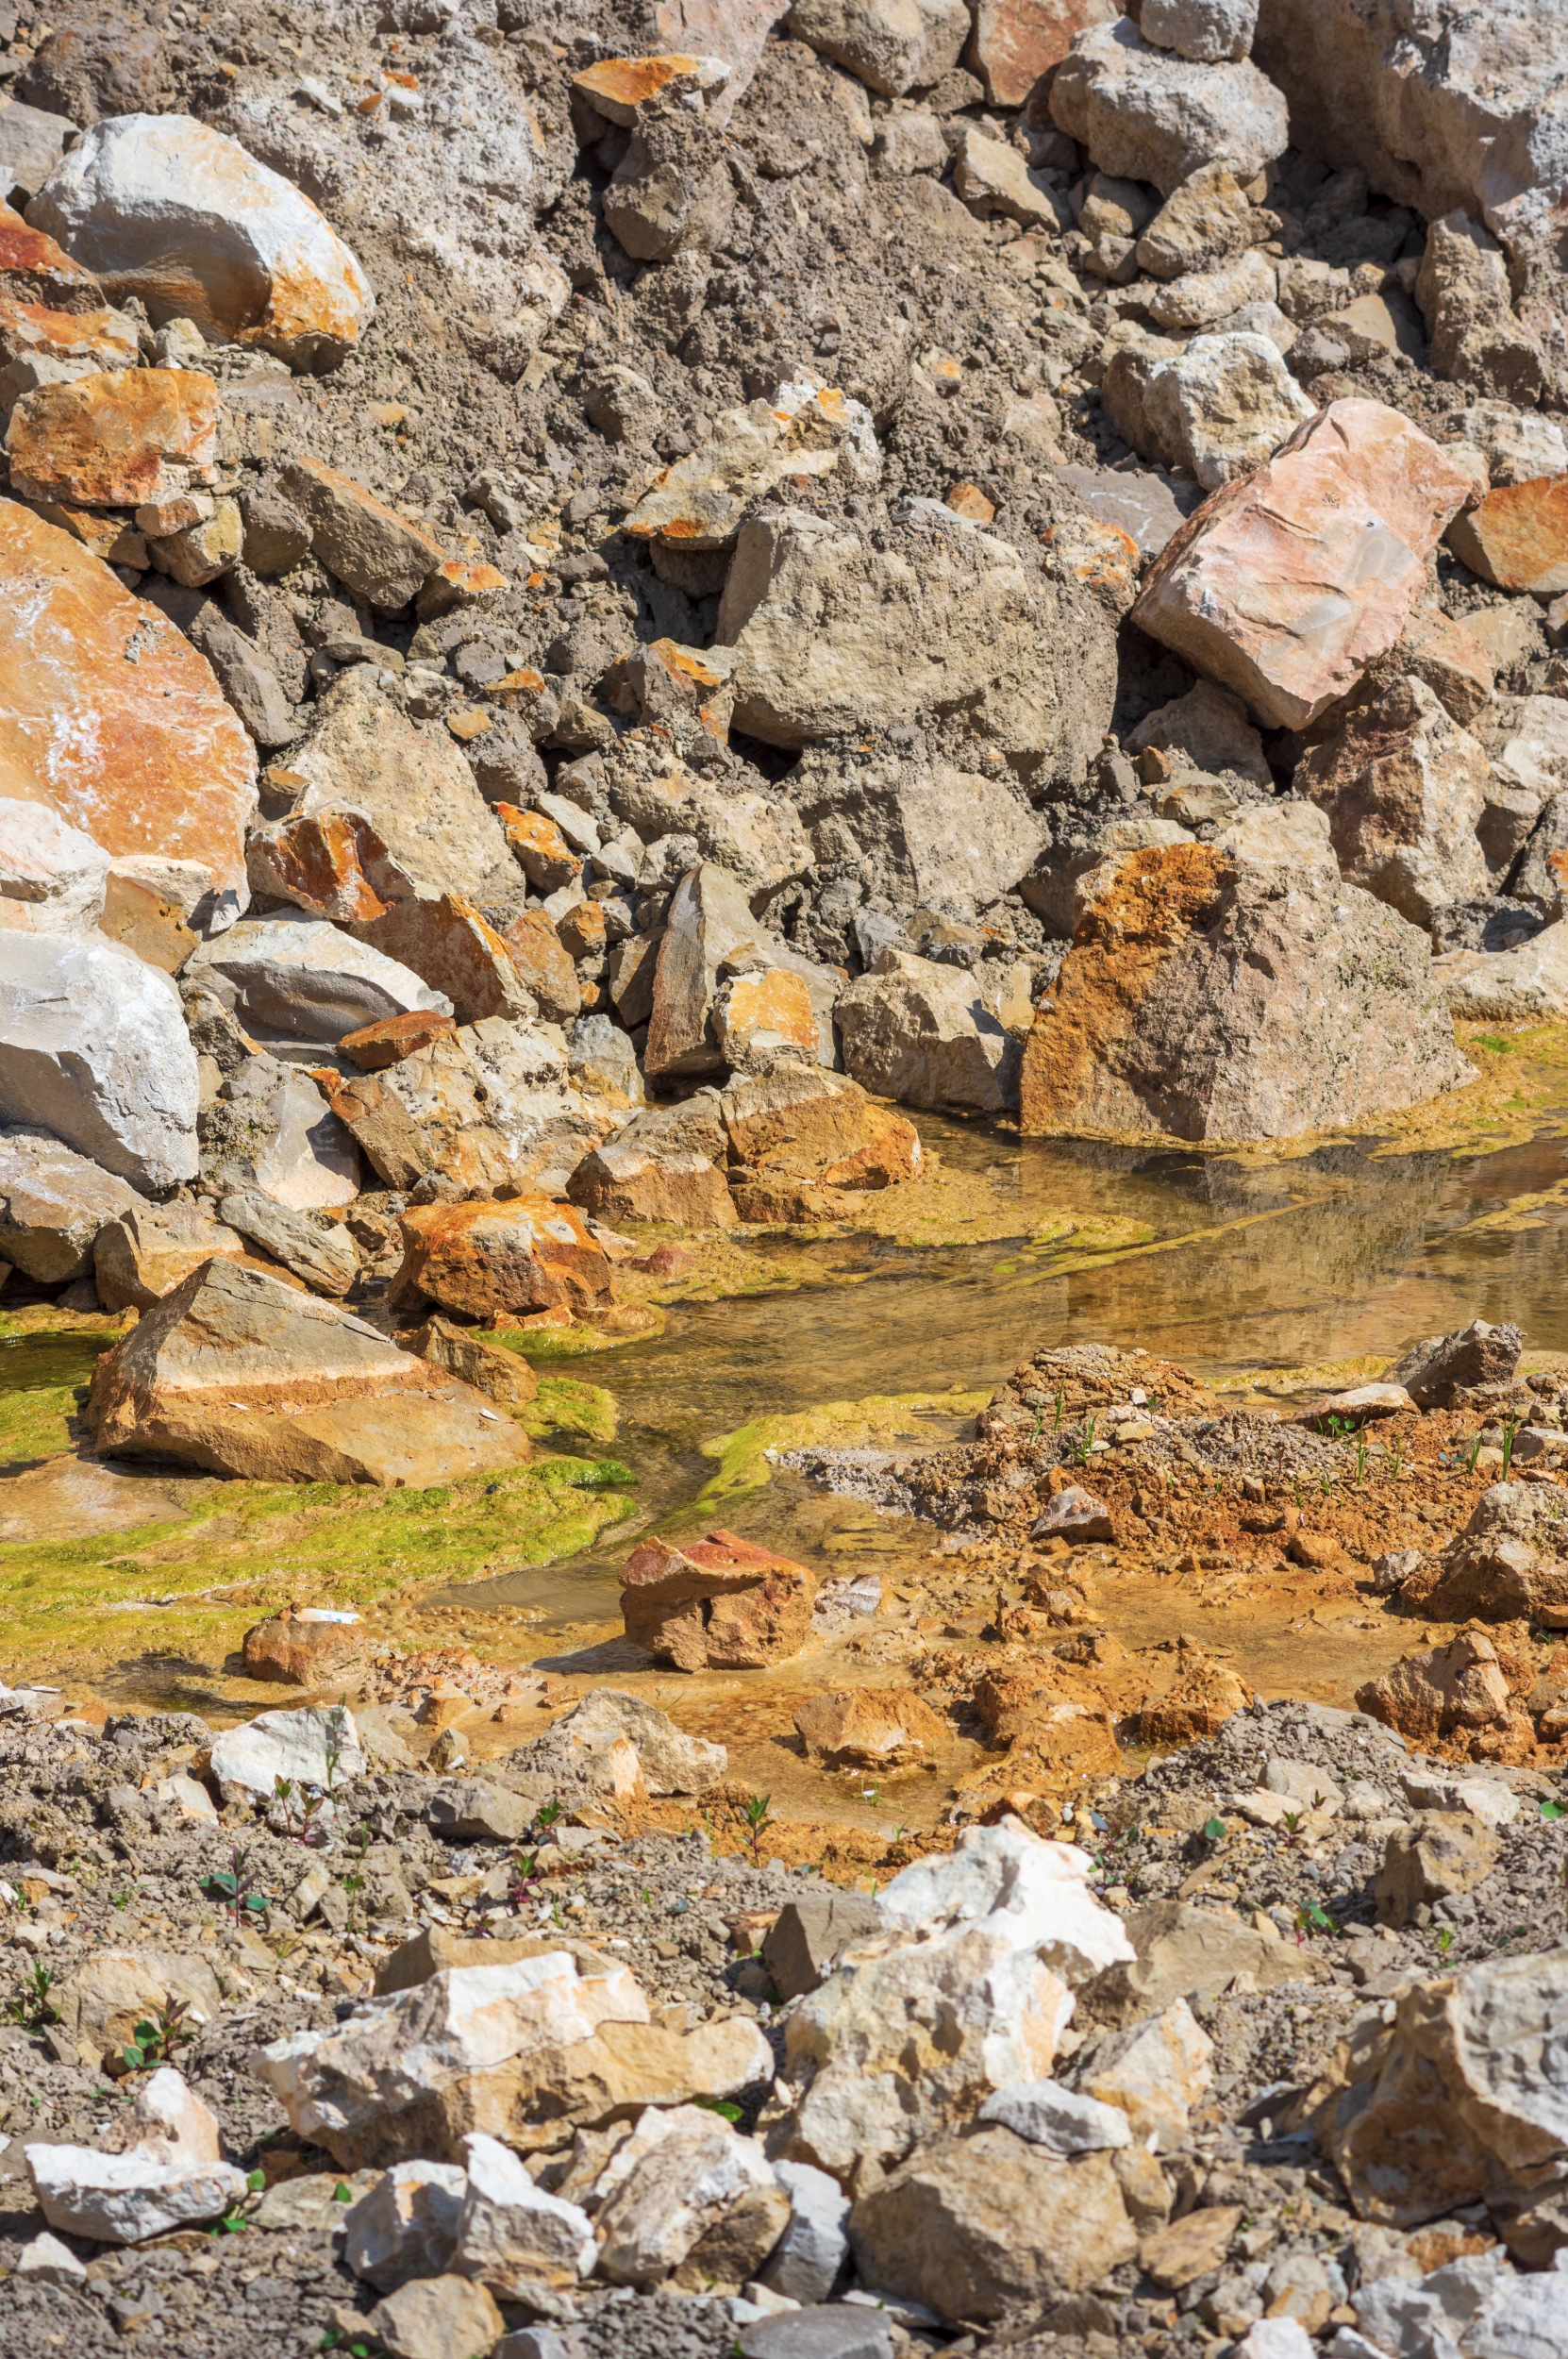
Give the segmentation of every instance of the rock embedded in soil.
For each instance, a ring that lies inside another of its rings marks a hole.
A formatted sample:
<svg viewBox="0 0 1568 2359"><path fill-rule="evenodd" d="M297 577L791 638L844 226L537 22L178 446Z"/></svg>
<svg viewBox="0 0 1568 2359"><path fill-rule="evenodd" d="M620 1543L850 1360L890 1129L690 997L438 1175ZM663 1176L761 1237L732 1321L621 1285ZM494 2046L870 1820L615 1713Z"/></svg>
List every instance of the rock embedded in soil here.
<svg viewBox="0 0 1568 2359"><path fill-rule="evenodd" d="M680 1546L655 1537L642 1543L621 1567L622 1612L627 1638L680 1669L757 1667L798 1653L809 1633L816 1583L809 1568L726 1531L714 1530L702 1540Z"/></svg>

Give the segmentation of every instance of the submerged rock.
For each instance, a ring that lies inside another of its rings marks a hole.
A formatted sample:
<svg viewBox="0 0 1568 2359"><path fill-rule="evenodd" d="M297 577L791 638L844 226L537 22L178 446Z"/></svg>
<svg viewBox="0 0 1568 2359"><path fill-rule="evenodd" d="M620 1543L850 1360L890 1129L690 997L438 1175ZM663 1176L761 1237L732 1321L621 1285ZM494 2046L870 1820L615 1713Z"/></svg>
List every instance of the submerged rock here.
<svg viewBox="0 0 1568 2359"><path fill-rule="evenodd" d="M680 1546L652 1537L633 1551L622 1568L622 1610L627 1637L681 1669L755 1667L797 1654L808 1636L816 1584L809 1569L725 1531L716 1529L703 1540Z"/></svg>

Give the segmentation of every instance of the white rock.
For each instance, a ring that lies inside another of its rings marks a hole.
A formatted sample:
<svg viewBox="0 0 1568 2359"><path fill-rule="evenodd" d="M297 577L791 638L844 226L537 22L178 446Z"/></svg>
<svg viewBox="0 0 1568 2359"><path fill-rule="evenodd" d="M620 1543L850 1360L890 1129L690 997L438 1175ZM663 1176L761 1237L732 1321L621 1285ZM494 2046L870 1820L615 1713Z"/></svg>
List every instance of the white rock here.
<svg viewBox="0 0 1568 2359"><path fill-rule="evenodd" d="M1472 951L1450 952L1433 961L1432 974L1454 1016L1470 1020L1530 1022L1550 1021L1568 1013L1568 921L1565 917L1546 927L1540 934L1510 951L1491 954Z"/></svg>
<svg viewBox="0 0 1568 2359"><path fill-rule="evenodd" d="M929 86L956 64L969 32L968 9L958 0L795 0L787 22L795 35L833 59L883 97L896 97L912 88Z"/></svg>
<svg viewBox="0 0 1568 2359"><path fill-rule="evenodd" d="M1316 2347L1304 2327L1294 2317L1281 2317L1259 2319L1232 2348L1232 2359L1316 2359Z"/></svg>
<svg viewBox="0 0 1568 2359"><path fill-rule="evenodd" d="M1277 801L1249 806L1215 838L1218 845L1253 865L1337 875L1327 814L1315 804L1296 800Z"/></svg>
<svg viewBox="0 0 1568 2359"><path fill-rule="evenodd" d="M85 2289L87 2282L85 2266L66 2246L47 2232L41 2232L24 2248L15 2265L15 2275L26 2283L49 2284L69 2289Z"/></svg>
<svg viewBox="0 0 1568 2359"><path fill-rule="evenodd" d="M343 2258L356 2274L385 2294L414 2278L445 2274L451 2267L468 2181L461 2166L421 2161L395 2164L342 2214Z"/></svg>
<svg viewBox="0 0 1568 2359"><path fill-rule="evenodd" d="M1209 491L1266 462L1304 420L1314 414L1314 406L1290 373L1277 348L1265 337L1246 332L1198 336L1177 353L1157 362L1149 373L1145 400L1151 426Z"/></svg>
<svg viewBox="0 0 1568 2359"><path fill-rule="evenodd" d="M216 1737L210 1750L212 1773L221 1782L271 1800L277 1777L325 1790L363 1775L365 1765L352 1715L343 1706L268 1712Z"/></svg>
<svg viewBox="0 0 1568 2359"><path fill-rule="evenodd" d="M1126 2114L1116 2107L1070 2090L1058 2082L1046 2080L1009 2086L994 2093L981 2107L977 2119L1008 2128L1018 2135L1064 2155L1129 2146L1133 2135Z"/></svg>
<svg viewBox="0 0 1568 2359"><path fill-rule="evenodd" d="M598 2252L593 2224L580 2208L538 2187L518 2157L493 2137L477 2133L466 2138L467 2182L451 2266L458 2273L479 2281L495 2295L548 2317L570 2318L575 2313L574 2293L579 2282L592 2272Z"/></svg>
<svg viewBox="0 0 1568 2359"><path fill-rule="evenodd" d="M1313 1811L1330 1817L1338 1814L1341 1802L1341 1789L1333 1775L1313 1764L1276 1755L1266 1762L1262 1783L1267 1792L1287 1798L1305 1811Z"/></svg>
<svg viewBox="0 0 1568 2359"><path fill-rule="evenodd" d="M214 1826L218 1824L219 1815L210 1796L197 1780L183 1774L177 1774L159 1782L156 1789L157 1799L175 1807L182 1817L190 1822Z"/></svg>
<svg viewBox="0 0 1568 2359"><path fill-rule="evenodd" d="M1411 1807L1422 1810L1468 1813L1497 1830L1509 1825L1520 1816L1522 1805L1517 1795L1499 1778L1442 1771L1410 1769L1400 1771L1398 1782Z"/></svg>
<svg viewBox="0 0 1568 2359"><path fill-rule="evenodd" d="M108 944L0 932L0 1117L42 1126L118 1177L147 1192L193 1178L197 1170L198 1071L176 989L169 977Z"/></svg>
<svg viewBox="0 0 1568 2359"><path fill-rule="evenodd" d="M1201 166L1224 161L1243 182L1284 151L1290 132L1283 94L1251 62L1212 64L1191 61L1143 40L1129 19L1093 27L1078 36L1055 74L1050 99L1052 120L1087 147L1099 169L1118 178L1150 182L1167 195Z"/></svg>
<svg viewBox="0 0 1568 2359"><path fill-rule="evenodd" d="M45 805L12 799L0 800L0 926L25 931L80 933L95 924L103 910L109 860L92 837L63 820Z"/></svg>
<svg viewBox="0 0 1568 2359"><path fill-rule="evenodd" d="M1444 432L1455 431L1485 456L1493 487L1513 484L1568 472L1568 443L1560 425L1538 412L1520 410L1508 401L1491 400L1476 403L1448 421Z"/></svg>
<svg viewBox="0 0 1568 2359"><path fill-rule="evenodd" d="M107 2243L130 2244L222 2216L247 2193L245 2174L221 2160L218 2120L171 2066L155 2071L139 2094L129 2123L136 2141L116 2153L68 2146L29 2145L25 2157L39 2203L50 2227Z"/></svg>
<svg viewBox="0 0 1568 2359"><path fill-rule="evenodd" d="M1278 286L1274 262L1253 248L1209 270L1185 274L1157 288L1145 307L1159 326L1176 330L1199 328L1228 318L1247 305L1274 304Z"/></svg>
<svg viewBox="0 0 1568 2359"><path fill-rule="evenodd" d="M187 315L215 341L258 343L302 368L330 365L351 349L375 310L374 293L355 258L299 188L251 157L238 142L186 115L130 114L95 123L55 169L29 209L32 226L42 228L102 279L113 301L141 295L158 322Z"/></svg>
<svg viewBox="0 0 1568 2359"><path fill-rule="evenodd" d="M877 1899L878 1911L892 1927L925 1932L982 1921L1015 1949L1032 1951L1072 1987L1109 1965L1130 1962L1135 1954L1120 1918L1095 1899L1087 1883L1093 1863L1076 1845L1043 1841L1013 1817L993 1826L966 1829L955 1851L914 1863L896 1875Z"/></svg>
<svg viewBox="0 0 1568 2359"><path fill-rule="evenodd" d="M1490 2251L1462 2258L1416 2280L1378 2278L1358 2289L1353 2301L1359 2326L1375 2346L1389 2352L1422 2352L1433 2350L1452 2351L1497 2294L1499 2279L1507 2265L1499 2247ZM1482 2342L1482 2351L1500 2359L1508 2347ZM1276 2359L1276 2354L1260 2352L1258 2359Z"/></svg>
<svg viewBox="0 0 1568 2359"><path fill-rule="evenodd" d="M187 963L186 976L207 979L246 1029L269 1036L336 1043L345 1032L392 1015L425 1009L452 1014L452 1000L424 983L411 970L321 917L301 913L243 919L217 939L201 944Z"/></svg>
<svg viewBox="0 0 1568 2359"><path fill-rule="evenodd" d="M1210 63L1244 59L1249 53L1259 12L1259 0L1144 0L1139 23L1144 40L1193 60Z"/></svg>
<svg viewBox="0 0 1568 2359"><path fill-rule="evenodd" d="M598 2183L599 2273L614 2284L649 2285L672 2275L702 2238L742 2208L756 2213L766 2234L758 2263L772 2247L790 2217L790 2205L759 2145L736 2133L719 2116L694 2106L680 2106L662 2111L645 2110L629 2138L616 2150Z"/></svg>
<svg viewBox="0 0 1568 2359"><path fill-rule="evenodd" d="M850 2205L834 2180L812 2165L781 2159L774 2164L775 2175L791 2200L791 2221L760 2272L760 2283L774 2293L807 2307L827 2300L848 2257L847 2218Z"/></svg>
<svg viewBox="0 0 1568 2359"><path fill-rule="evenodd" d="M1125 2112L1136 2140L1144 2141L1155 2135L1166 2150L1180 2145L1188 2133L1190 2111L1211 2084L1213 2046L1183 1999L1176 1999L1159 2016L1101 2041L1080 2076L1084 2092Z"/></svg>

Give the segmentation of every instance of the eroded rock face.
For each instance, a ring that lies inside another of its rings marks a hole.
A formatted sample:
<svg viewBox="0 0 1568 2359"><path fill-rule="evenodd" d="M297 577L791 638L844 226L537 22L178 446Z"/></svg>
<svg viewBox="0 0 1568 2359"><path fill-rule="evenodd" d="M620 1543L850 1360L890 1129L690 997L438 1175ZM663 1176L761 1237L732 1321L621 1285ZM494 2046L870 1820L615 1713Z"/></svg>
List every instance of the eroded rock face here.
<svg viewBox="0 0 1568 2359"><path fill-rule="evenodd" d="M1268 465L1224 487L1178 531L1150 570L1133 616L1144 629L1242 696L1264 723L1301 728L1349 690L1371 662L1394 644L1425 580L1425 568L1438 540L1467 496L1470 480L1428 437L1382 404L1349 400L1334 403L1305 424Z"/></svg>
<svg viewBox="0 0 1568 2359"><path fill-rule="evenodd" d="M331 366L352 348L375 310L374 293L355 257L299 188L254 159L236 141L188 116L128 114L96 124L58 165L31 207L40 226L97 276L116 301L134 294L145 302L155 321L189 317L215 340L253 343L301 367Z"/></svg>
<svg viewBox="0 0 1568 2359"><path fill-rule="evenodd" d="M138 1191L85 1156L77 1154L45 1129L20 1125L0 1132L0 1257L44 1283L67 1283L91 1268L94 1243L105 1226L141 1202Z"/></svg>
<svg viewBox="0 0 1568 2359"><path fill-rule="evenodd" d="M510 1197L503 1201L412 1207L401 1218L405 1258L392 1287L393 1300L422 1296L467 1315L486 1318L560 1308L586 1313L609 1306L611 1268L576 1210L542 1196Z"/></svg>
<svg viewBox="0 0 1568 2359"><path fill-rule="evenodd" d="M44 805L87 833L113 859L148 856L199 864L215 904L236 914L246 903L243 831L257 800L257 758L253 743L221 694L209 664L174 626L127 591L82 544L15 501L0 501L0 666L8 685L0 721L0 793Z"/></svg>
<svg viewBox="0 0 1568 2359"><path fill-rule="evenodd" d="M1020 1119L1026 1136L1078 1129L1125 1136L1159 1132L1195 1138L1291 1136L1420 1102L1468 1078L1432 978L1429 946L1413 927L1326 867L1303 872L1248 864L1213 847L1193 845L1124 856L1082 918L1053 992L1037 1012L1023 1062Z"/></svg>

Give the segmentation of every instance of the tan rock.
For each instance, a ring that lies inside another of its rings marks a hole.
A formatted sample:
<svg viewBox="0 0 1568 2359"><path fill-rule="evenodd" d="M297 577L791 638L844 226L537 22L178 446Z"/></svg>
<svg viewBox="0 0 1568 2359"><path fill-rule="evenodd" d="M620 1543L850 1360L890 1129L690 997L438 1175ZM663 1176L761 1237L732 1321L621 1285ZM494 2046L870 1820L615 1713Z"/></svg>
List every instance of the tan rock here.
<svg viewBox="0 0 1568 2359"><path fill-rule="evenodd" d="M1298 768L1295 786L1326 812L1341 873L1419 926L1430 928L1438 912L1452 903L1485 895L1491 888L1490 873L1476 832L1488 805L1489 763L1481 746L1454 722L1433 691L1418 678L1407 676L1369 706L1359 707L1342 730L1309 752Z"/></svg>
<svg viewBox="0 0 1568 2359"><path fill-rule="evenodd" d="M73 259L53 236L29 224L8 204L0 203L0 296L24 304L45 306L67 313L83 314L101 310L105 301L103 289L92 272Z"/></svg>
<svg viewBox="0 0 1568 2359"><path fill-rule="evenodd" d="M0 1258L44 1284L66 1284L91 1269L96 1238L114 1219L134 1213L142 1200L134 1188L42 1129L16 1126L0 1132Z"/></svg>
<svg viewBox="0 0 1568 2359"><path fill-rule="evenodd" d="M992 104L1009 109L1022 105L1037 82L1063 59L1076 35L1089 25L1111 21L1114 0L978 0L966 60L982 80Z"/></svg>
<svg viewBox="0 0 1568 2359"><path fill-rule="evenodd" d="M792 1052L815 1062L819 1045L818 1023L809 986L803 976L785 970L767 967L732 977L721 986L715 999L711 1020L715 1043L730 1068L743 1070Z"/></svg>
<svg viewBox="0 0 1568 2359"><path fill-rule="evenodd" d="M245 884L243 833L257 795L257 751L205 661L174 626L122 586L79 543L15 501L0 501L0 669L7 685L0 719L0 794L41 803L89 832L109 857L156 855L166 861L194 862L233 908Z"/></svg>
<svg viewBox="0 0 1568 2359"><path fill-rule="evenodd" d="M1451 549L1481 578L1505 591L1552 597L1568 588L1568 477L1559 474L1495 488L1476 507L1455 518L1444 536Z"/></svg>
<svg viewBox="0 0 1568 2359"><path fill-rule="evenodd" d="M509 1408L521 1407L537 1396L538 1380L530 1364L522 1355L489 1341L484 1335L435 1315L401 1338L403 1347Z"/></svg>
<svg viewBox="0 0 1568 2359"><path fill-rule="evenodd" d="M418 1010L376 1020L341 1037L336 1047L363 1072L378 1072L457 1030L456 1019L436 1010Z"/></svg>
<svg viewBox="0 0 1568 2359"><path fill-rule="evenodd" d="M1157 1748L1183 1746L1215 1734L1232 1715L1248 1707L1253 1700L1252 1691L1236 1674L1194 1647L1189 1650L1185 1645L1179 1657L1176 1680L1163 1697L1144 1706L1140 1715L1140 1737L1145 1745Z"/></svg>
<svg viewBox="0 0 1568 2359"><path fill-rule="evenodd" d="M308 1688L326 1685L363 1659L366 1651L366 1634L358 1615L346 1621L329 1617L316 1618L292 1606L245 1631L241 1648L248 1676Z"/></svg>
<svg viewBox="0 0 1568 2359"><path fill-rule="evenodd" d="M1259 232L1255 213L1228 163L1221 162L1201 165L1170 194L1137 240L1137 266L1161 280L1174 280L1191 272L1207 272L1250 245Z"/></svg>
<svg viewBox="0 0 1568 2359"><path fill-rule="evenodd" d="M466 2359L484 2359L505 2333L505 2319L489 2288L459 2274L415 2278L377 2302L366 2325L391 2359L453 2359L459 2351Z"/></svg>
<svg viewBox="0 0 1568 2359"><path fill-rule="evenodd" d="M1191 2112L1211 2085L1213 2044L1197 2024L1184 1999L1177 1998L1152 2020L1114 2033L1097 2045L1076 2082L1081 2093L1125 2112L1136 2140L1146 2143L1154 2136L1167 2151L1183 2144L1188 2134Z"/></svg>
<svg viewBox="0 0 1568 2359"><path fill-rule="evenodd" d="M525 909L507 928L501 937L516 969L536 1002L542 1016L551 1022L568 1024L581 1012L582 993L574 963L562 945L555 925L542 909Z"/></svg>
<svg viewBox="0 0 1568 2359"><path fill-rule="evenodd" d="M879 2290L921 2300L950 2323L995 2318L1015 2302L1082 2292L1133 2255L1138 2244L1113 2156L1096 2152L1064 2160L1000 2127L933 2139L855 2203L849 2222L851 2239L861 2272Z"/></svg>
<svg viewBox="0 0 1568 2359"><path fill-rule="evenodd" d="M963 14L947 0L796 0L788 19L792 32L843 66L874 91L888 98L935 81L957 63L967 31Z"/></svg>
<svg viewBox="0 0 1568 2359"><path fill-rule="evenodd" d="M105 1948L96 1949L53 1984L50 1995L63 2037L75 2046L83 2069L120 2078L132 2068L124 2052L134 2041L138 2022L177 2015L191 2034L219 2022L224 2001L210 1965L202 1958L150 1949Z"/></svg>
<svg viewBox="0 0 1568 2359"><path fill-rule="evenodd" d="M16 400L46 385L108 370L137 368L139 350L134 323L125 314L111 310L76 312L55 309L45 303L20 301L0 294L0 415L8 414Z"/></svg>
<svg viewBox="0 0 1568 2359"><path fill-rule="evenodd" d="M611 1271L606 1256L575 1209L541 1196L485 1201L412 1207L401 1217L404 1260L392 1282L392 1299L399 1302L423 1294L444 1308L481 1317L565 1308L581 1316L608 1307L611 1297Z"/></svg>
<svg viewBox="0 0 1568 2359"><path fill-rule="evenodd" d="M356 936L408 968L450 1000L459 1024L473 1024L491 1017L532 1017L536 1005L503 940L469 899L459 894L405 895L392 900L381 915L355 926Z"/></svg>
<svg viewBox="0 0 1568 2359"><path fill-rule="evenodd" d="M869 1190L897 1184L919 1176L924 1156L915 1126L842 1075L789 1063L732 1082L721 1096L719 1108L733 1162L760 1174L804 1178L825 1186Z"/></svg>
<svg viewBox="0 0 1568 2359"><path fill-rule="evenodd" d="M599 2240L598 2272L614 2284L649 2286L666 2280L702 2293L717 2285L738 2286L753 2278L790 2221L791 2203L756 2142L737 2135L725 2120L693 2106L644 2114L599 2180L595 2232Z"/></svg>
<svg viewBox="0 0 1568 2359"><path fill-rule="evenodd" d="M1437 541L1468 494L1469 478L1430 439L1382 404L1339 401L1303 425L1267 465L1220 489L1177 533L1151 567L1133 614L1144 630L1242 695L1264 723L1301 728L1346 692L1367 666L1395 643L1426 578L1426 566ZM1322 601L1332 591L1332 614Z"/></svg>
<svg viewBox="0 0 1568 2359"><path fill-rule="evenodd" d="M19 497L122 508L176 498L193 485L210 480L216 460L219 396L216 382L202 372L119 369L49 386L23 397L13 409L6 438L13 491Z"/></svg>
<svg viewBox="0 0 1568 2359"><path fill-rule="evenodd" d="M1356 1707L1419 1746L1460 1731L1490 1728L1509 1717L1509 1689L1492 1642L1478 1631L1466 1631L1454 1640L1428 1652L1404 1657L1389 1671L1357 1690Z"/></svg>
<svg viewBox="0 0 1568 2359"><path fill-rule="evenodd" d="M1174 2292L1222 2267L1233 2236L1246 2216L1241 2206L1209 2206L1195 2211L1143 2238L1139 2249L1140 2266L1163 2289Z"/></svg>
<svg viewBox="0 0 1568 2359"><path fill-rule="evenodd" d="M542 893L550 894L576 881L583 868L583 859L572 849L557 823L546 814L536 811L523 811L504 802L495 806L496 817L504 830L507 841L529 882Z"/></svg>
<svg viewBox="0 0 1568 2359"><path fill-rule="evenodd" d="M1154 1902L1131 1913L1123 1922L1136 1953L1135 1963L1112 1966L1096 1977L1080 2000L1080 2011L1095 2022L1122 2028L1163 2011L1175 1999L1211 1998L1232 1987L1265 1991L1326 1971L1313 1954L1262 1934L1235 1916L1176 1899Z"/></svg>
<svg viewBox="0 0 1568 2359"><path fill-rule="evenodd" d="M808 374L742 408L722 412L707 441L664 471L626 518L623 529L635 540L657 540L688 551L712 551L731 545L743 522L786 478L819 477L837 473L841 466L861 480L876 480L881 462L870 414L863 406Z"/></svg>
<svg viewBox="0 0 1568 2359"><path fill-rule="evenodd" d="M569 1199L595 1217L613 1224L622 1220L662 1222L696 1231L732 1227L737 1213L723 1173L699 1152L665 1152L612 1139L580 1163L568 1183Z"/></svg>
<svg viewBox="0 0 1568 2359"><path fill-rule="evenodd" d="M416 1488L509 1466L527 1454L526 1437L468 1388L392 1346L362 1321L259 1272L211 1260L159 1303L95 1367L87 1414L105 1455L164 1455L217 1471L265 1480L362 1481Z"/></svg>
<svg viewBox="0 0 1568 2359"><path fill-rule="evenodd" d="M241 511L234 499L218 499L211 517L195 521L179 530L149 544L153 566L187 587L197 588L210 583L239 561L244 535ZM276 731L266 736L264 743L275 744L293 733L285 706Z"/></svg>
<svg viewBox="0 0 1568 2359"><path fill-rule="evenodd" d="M324 566L356 594L382 611L394 612L409 605L447 554L432 533L400 515L354 479L310 457L292 460L282 477L282 489L309 527L312 551Z"/></svg>
<svg viewBox="0 0 1568 2359"><path fill-rule="evenodd" d="M976 125L964 125L954 158L954 192L975 213L1010 218L1025 226L1061 229L1070 219L1063 200L1043 176L1029 171L1024 157L1007 142L988 135Z"/></svg>
<svg viewBox="0 0 1568 2359"><path fill-rule="evenodd" d="M1397 1928L1415 1924L1421 1908L1451 1896L1473 1891L1492 1875L1499 1863L1500 1846L1496 1832L1482 1819L1463 1811L1426 1812L1389 1836L1375 1893L1378 1921Z"/></svg>
<svg viewBox="0 0 1568 2359"><path fill-rule="evenodd" d="M932 1756L950 1740L951 1731L933 1709L915 1694L897 1690L862 1688L812 1697L795 1712L795 1728L809 1760L832 1767L892 1768Z"/></svg>
<svg viewBox="0 0 1568 2359"><path fill-rule="evenodd" d="M628 1638L681 1669L756 1667L798 1653L808 1634L816 1583L809 1568L722 1530L714 1530L705 1539L680 1547L652 1536L628 1556L621 1570L623 1617Z"/></svg>
<svg viewBox="0 0 1568 2359"><path fill-rule="evenodd" d="M165 1205L136 1204L99 1229L93 1247L94 1280L103 1307L112 1312L150 1309L213 1258L256 1267L263 1266L249 1251L242 1237L218 1219L207 1200L175 1197Z"/></svg>

